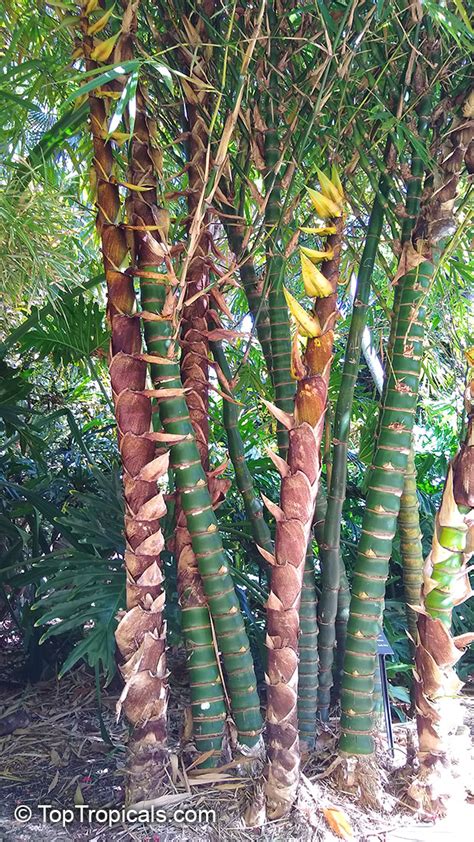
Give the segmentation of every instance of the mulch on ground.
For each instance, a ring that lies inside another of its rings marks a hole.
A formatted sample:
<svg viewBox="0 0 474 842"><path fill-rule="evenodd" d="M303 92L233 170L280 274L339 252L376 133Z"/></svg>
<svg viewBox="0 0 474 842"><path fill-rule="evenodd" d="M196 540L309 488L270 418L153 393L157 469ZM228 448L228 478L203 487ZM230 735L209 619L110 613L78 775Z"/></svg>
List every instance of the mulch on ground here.
<svg viewBox="0 0 474 842"><path fill-rule="evenodd" d="M115 709L119 687L102 691L100 718L94 676L82 666L59 681L56 677L27 686L9 681L0 682L0 718L17 729L0 737L0 839L21 842L35 838L47 842L62 840L165 842L169 840L199 840L203 842L260 839L267 841L318 840L325 842L339 838L330 830L323 809L333 808L343 811L356 840L424 840L435 829L417 822L399 796L400 771L403 767L413 725L409 723L395 726L396 746L394 761L381 743L381 764L389 774L398 769L386 806L391 808L385 813L369 810L352 795L335 789L330 773L335 761L336 725L330 725L322 737L318 753L306 758L303 768L306 782L297 806L288 820L271 823L253 831L245 827L241 818L254 792L259 774L255 761L244 758L242 763L231 762L218 770L200 770L191 753L179 747L187 695L184 671L175 670L170 693L170 726L171 760L168 775L159 798L149 803L166 814L153 823L118 821L109 829L105 817L80 824L76 819L62 828L57 815L49 810L69 809L77 815L81 806L86 817L88 809L119 809L123 806L127 731L124 722L116 722ZM197 820L194 824L171 820L175 809L195 811ZM14 812L21 805L32 808L32 819L24 824L14 820ZM213 822L202 821L202 810L212 810L215 814ZM474 724L474 701L471 697L470 714ZM436 839L452 837L435 832ZM474 822L474 807L471 803L470 808Z"/></svg>

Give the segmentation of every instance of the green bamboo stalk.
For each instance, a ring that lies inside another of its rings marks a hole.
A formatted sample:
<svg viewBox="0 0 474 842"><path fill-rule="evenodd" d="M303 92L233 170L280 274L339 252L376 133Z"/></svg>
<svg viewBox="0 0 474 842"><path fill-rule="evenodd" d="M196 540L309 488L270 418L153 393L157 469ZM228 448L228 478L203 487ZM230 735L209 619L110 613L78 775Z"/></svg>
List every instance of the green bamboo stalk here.
<svg viewBox="0 0 474 842"><path fill-rule="evenodd" d="M374 701L374 676L376 664L376 642L382 618L386 582L410 448L412 444L412 431L417 400L423 345L425 311L423 302L433 274L438 253L436 249L427 252L425 259L399 279L396 324L392 331L393 350L379 422L379 434L369 475L368 490L353 580L342 686L341 751L354 755L366 755L373 753ZM418 115L419 132L423 137L427 135L432 97L427 93L420 100ZM414 200L411 193L406 202L410 209ZM414 159L415 172L418 163Z"/></svg>
<svg viewBox="0 0 474 842"><path fill-rule="evenodd" d="M153 160L150 154L150 137L143 96L137 87L137 108L130 169L130 176L134 183L152 185L148 191L132 191L129 203L131 221L134 226L136 267L134 271L139 276L144 329L153 388L149 393L156 399L164 432L161 439L170 445L170 458L178 493L209 608L227 676L227 687L240 742L249 746L259 744L261 724L260 706L249 643L214 512L207 482L183 390L178 355L179 344L175 322L178 299L174 290L178 282L170 259L167 238L169 215L157 206ZM183 609L183 627L190 650L191 691L196 740L201 751L207 744L216 757L219 752L225 715L219 666L215 656L214 639L204 598L197 590L201 583L190 568L182 583L180 598ZM159 219L160 229L155 231Z"/></svg>
<svg viewBox="0 0 474 842"><path fill-rule="evenodd" d="M209 611L187 528L186 520L178 501L176 512L175 545L182 630L187 649L194 739L198 751L208 754L203 766L215 766L221 758L226 709L220 672ZM131 149L129 172L130 182L137 185L147 184L148 190L131 190L127 205L135 236L136 272L147 271L142 268L164 253L166 247L159 241L166 239L168 220L167 211L156 206L156 177L150 150L151 139L145 100L140 84L136 93L136 117ZM148 278L141 276L142 303L149 297L153 301L164 303L169 276L161 274L156 266ZM168 443L173 441L160 426L157 412L153 425L158 442ZM161 220L162 230L155 238L146 232L146 227L156 226L156 220ZM163 342L159 350L166 357L167 345ZM166 391L158 389L160 396L166 398ZM182 383L177 361L176 368ZM132 41L126 42L130 50ZM124 60L130 55L122 55ZM168 467L164 463L163 472Z"/></svg>
<svg viewBox="0 0 474 842"><path fill-rule="evenodd" d="M327 509L327 498L321 481L318 487L312 533L308 545L303 576L300 612L300 635L298 643L299 666L298 683L298 720L300 741L309 750L314 748L315 742L317 717L316 713L317 707L316 703L318 684L318 653L317 640L318 636L317 607L318 603L316 585L313 544L313 534L316 539L319 555L324 537L324 525Z"/></svg>
<svg viewBox="0 0 474 842"><path fill-rule="evenodd" d="M343 505L346 493L347 465L347 453L353 397L360 363L362 335L366 325L372 275L383 225L384 212L389 191L389 177L382 174L373 203L357 280L353 311L346 348L341 384L335 409L333 440L333 464L321 556L322 592L318 607L319 636L318 640L319 662L319 680L317 706L320 718L324 721L328 720L333 678L334 645L336 641L336 622L340 581L341 559L340 536ZM390 141L384 154L387 159L391 149ZM343 638L340 634L340 647L343 643Z"/></svg>
<svg viewBox="0 0 474 842"><path fill-rule="evenodd" d="M400 305L397 331L394 343L393 364L387 380L387 395L382 411L379 440L370 471L367 497L353 581L342 689L341 751L351 754L371 754L374 749L373 734L373 699L376 646L383 606L386 582L409 452L417 400L423 345L425 311L422 304L434 272L434 261L426 259L400 279Z"/></svg>
<svg viewBox="0 0 474 842"><path fill-rule="evenodd" d="M266 171L264 180L266 192L265 218L266 244L266 276L265 283L268 290L271 339L272 375L275 393L275 402L279 409L291 413L294 407L295 382L291 375L291 339L289 315L283 291L283 285L286 266L286 259L280 233L282 202L281 177L279 173L280 155L279 137L274 109L274 104L279 101L278 78L273 70L279 61L274 38L270 37L269 91L265 98L265 124L264 155ZM280 457L286 458L288 450L288 432L281 423L277 421L277 438ZM271 29L275 31L276 17L271 0L267 5L267 13Z"/></svg>
<svg viewBox="0 0 474 842"><path fill-rule="evenodd" d="M340 554L340 583L337 601L337 609L335 625L336 647L335 663L333 667L333 683L332 702L335 703L340 699L340 695L343 673L343 666L345 653L347 633L347 625L349 617L351 593L343 560Z"/></svg>
<svg viewBox="0 0 474 842"><path fill-rule="evenodd" d="M398 521L400 540L400 549L402 561L403 580L408 628L412 640L416 640L417 614L410 606L417 606L420 602L424 563L418 504L414 452L412 447L409 454L407 469L405 477Z"/></svg>
<svg viewBox="0 0 474 842"><path fill-rule="evenodd" d="M324 535L325 521L327 513L327 496L322 482L320 482L318 488L316 499L315 513L313 521L313 532L318 546L319 554L324 541Z"/></svg>
<svg viewBox="0 0 474 842"><path fill-rule="evenodd" d="M227 438L229 453L234 469L237 485L242 496L245 510L251 529L252 535L257 545L269 553L273 553L273 546L270 530L264 518L263 506L255 489L252 476L245 457L245 450L238 424L239 420L240 410L231 391L221 382L222 391L228 396L230 400L223 399L223 421ZM213 356L228 383L232 382L232 374L221 342L211 342L210 345Z"/></svg>
<svg viewBox="0 0 474 842"><path fill-rule="evenodd" d="M253 663L248 640L218 527L186 403L182 392L179 365L175 357L172 320L162 317L165 294L165 286L152 283L146 277L141 279L142 310L160 317L157 321L145 321L145 336L149 353L162 358L167 357L169 361L151 365L151 376L157 392L161 422L166 433L183 436L183 440L171 446L171 462L192 542L226 672L226 681L240 742L245 745L254 746L260 741L261 721L260 706ZM209 663L205 660L191 665L191 669L203 669L205 674ZM162 399L159 393L162 388L177 392L172 396ZM147 264L141 267L146 272L157 273L157 266ZM208 683L218 683L214 672L206 677ZM198 620L190 617L190 623L196 628ZM195 673L191 683L196 684Z"/></svg>
<svg viewBox="0 0 474 842"><path fill-rule="evenodd" d="M300 608L300 637L298 645L299 662L298 673L298 721L300 742L308 751L315 747L316 726L316 707L315 700L317 696L318 682L318 645L317 599L315 579L313 540L310 535L306 557L302 584Z"/></svg>

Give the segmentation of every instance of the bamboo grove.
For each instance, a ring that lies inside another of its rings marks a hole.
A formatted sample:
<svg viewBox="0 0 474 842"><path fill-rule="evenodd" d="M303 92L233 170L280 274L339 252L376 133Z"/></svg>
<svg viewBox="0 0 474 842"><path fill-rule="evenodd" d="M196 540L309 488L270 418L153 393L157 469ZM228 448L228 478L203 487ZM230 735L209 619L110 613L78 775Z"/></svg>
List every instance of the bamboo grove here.
<svg viewBox="0 0 474 842"><path fill-rule="evenodd" d="M452 738L461 683L455 668L474 634L452 632L457 607L470 597L469 559L472 552L474 381L472 290L463 293L471 318L459 346L451 402L459 406L460 449L449 464L428 555L421 527L416 472L422 395L433 341L432 315L451 266L465 245L472 213L474 94L470 88L467 21L450 11L452 33L430 5L362 2L226 4L220 0L90 0L48 7L70 49L69 98L90 180L82 190L95 214L94 247L102 262L109 339L108 368L121 468L124 514L126 600L118 613L115 637L123 688L116 712L127 720L127 801L131 804L158 797L175 747L168 731L169 684L175 667L167 640L169 611L178 605L189 692L187 739L199 768L220 767L234 759L256 779L245 821L253 825L287 816L299 799L302 759L318 754L331 727L338 731L334 778L372 803L380 803L381 734L377 715L377 638L384 625L384 603L394 577L394 554L400 555L404 594L403 636L411 653L412 697L406 711L417 720L419 751L404 797L425 815L443 814L449 793ZM371 429L352 562L347 561L347 514L351 493L351 453L365 435L358 390L364 382L373 401L377 395L367 354L367 336L385 379ZM262 433L265 481L251 469L245 421L249 400ZM246 533L237 554L227 536L242 526L231 507L243 512Z"/></svg>

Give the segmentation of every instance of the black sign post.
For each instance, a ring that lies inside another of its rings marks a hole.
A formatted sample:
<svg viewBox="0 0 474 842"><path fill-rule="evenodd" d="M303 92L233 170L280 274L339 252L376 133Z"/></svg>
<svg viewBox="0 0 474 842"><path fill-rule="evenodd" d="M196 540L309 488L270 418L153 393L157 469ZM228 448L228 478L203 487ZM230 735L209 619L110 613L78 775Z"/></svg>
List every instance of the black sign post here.
<svg viewBox="0 0 474 842"><path fill-rule="evenodd" d="M392 724L386 666L385 659L387 655L393 655L394 653L382 629L377 638L377 653L379 665L384 713L384 717L386 729L387 738L392 757L394 756L394 745Z"/></svg>

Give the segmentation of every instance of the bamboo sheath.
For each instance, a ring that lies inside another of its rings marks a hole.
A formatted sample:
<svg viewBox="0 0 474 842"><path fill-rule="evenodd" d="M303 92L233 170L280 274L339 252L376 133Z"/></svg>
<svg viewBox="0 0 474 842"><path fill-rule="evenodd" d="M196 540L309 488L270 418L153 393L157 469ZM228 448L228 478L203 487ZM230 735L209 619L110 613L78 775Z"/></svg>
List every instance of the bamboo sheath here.
<svg viewBox="0 0 474 842"><path fill-rule="evenodd" d="M88 94L97 194L97 229L100 235L107 288L107 315L111 330L110 375L122 465L125 506L125 523L127 587L126 609L116 631L117 645L123 660L120 669L126 682L117 707L124 712L131 727L128 749L128 801L135 801L158 789L163 776L163 762L166 756L167 685L166 681L163 573L160 564L160 553L164 543L159 521L167 509L157 483L166 472L166 458L156 463L154 435L150 432L152 409L146 390L146 362L143 358L140 323L134 316L136 306L133 276L123 269L128 259L128 244L121 224L121 201L115 171L113 139L107 137L107 112L102 91L97 89ZM90 59L94 41L89 33L90 19L83 7L80 19L87 70L94 70L97 64ZM131 32L124 24L116 48L118 57Z"/></svg>
<svg viewBox="0 0 474 842"><path fill-rule="evenodd" d="M457 695L462 685L454 668L465 649L474 639L474 631L453 638L451 628L453 609L473 596L467 567L474 548L472 515L474 508L474 372L471 372L464 399L469 424L465 440L458 454L449 467L441 504L436 517L432 548L425 565L421 605L418 609L418 622L415 655L415 703L419 744L419 773L408 793L429 815L441 815L445 813L454 789L458 792L462 781L452 781L450 773L451 761L456 760L459 764L465 734L460 738L457 734L462 731L463 712Z"/></svg>

